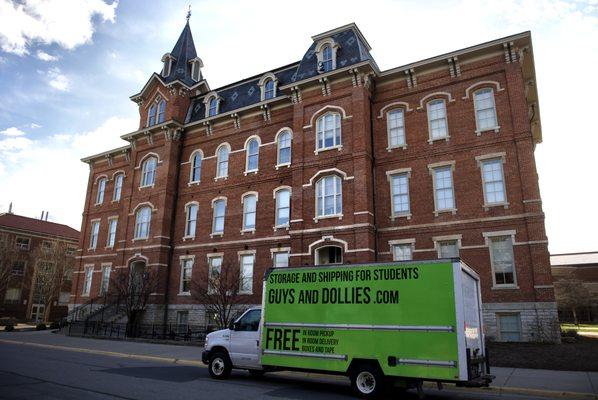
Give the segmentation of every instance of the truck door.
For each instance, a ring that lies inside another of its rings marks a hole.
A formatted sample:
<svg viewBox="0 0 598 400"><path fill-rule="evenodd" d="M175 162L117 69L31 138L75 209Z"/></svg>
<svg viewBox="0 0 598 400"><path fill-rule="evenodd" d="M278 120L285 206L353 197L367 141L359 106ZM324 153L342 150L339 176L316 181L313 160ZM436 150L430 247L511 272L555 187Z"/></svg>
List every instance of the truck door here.
<svg viewBox="0 0 598 400"><path fill-rule="evenodd" d="M254 368L259 367L258 357L259 349L259 327L261 316L261 310L255 309L247 312L238 320L235 322L234 327L230 334L230 355L232 363L236 367L241 367Z"/></svg>

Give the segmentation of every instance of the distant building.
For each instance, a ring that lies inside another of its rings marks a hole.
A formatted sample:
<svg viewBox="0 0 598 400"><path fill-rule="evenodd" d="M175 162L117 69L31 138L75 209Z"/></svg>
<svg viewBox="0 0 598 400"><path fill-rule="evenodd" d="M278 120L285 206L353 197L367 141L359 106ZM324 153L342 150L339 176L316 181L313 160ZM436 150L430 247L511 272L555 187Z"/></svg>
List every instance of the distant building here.
<svg viewBox="0 0 598 400"><path fill-rule="evenodd" d="M590 294L591 301L589 305L578 310L578 317L580 322L594 322L598 321L598 252L584 252L580 253L567 253L551 255L551 265L553 278L557 289L559 284L565 280L571 280L580 281ZM571 309L563 307L559 303L560 290L556 290L555 293L560 317L562 321L573 321Z"/></svg>
<svg viewBox="0 0 598 400"><path fill-rule="evenodd" d="M48 320L54 320L66 316L72 281L72 271L64 268L68 264L72 266L76 250L78 246L79 231L62 224L16 215L10 212L0 214L0 272L0 317L14 317L20 320L43 321L45 313ZM50 281L49 274L56 270L64 271L58 279ZM46 302L47 297L44 293L48 290L44 285L51 286L51 298Z"/></svg>
<svg viewBox="0 0 598 400"><path fill-rule="evenodd" d="M240 283L244 305L260 304L264 271L271 267L381 262L460 257L480 274L487 336L504 341L558 340L558 320L534 152L542 137L531 33L525 32L382 71L373 59L368 42L354 23L313 36L300 60L218 88L211 88L201 70L203 63L197 54L188 23L171 52L162 56L162 71L153 73L140 92L130 98L139 106L139 129L121 136L127 145L84 158L90 169L81 233L81 250L74 278L72 307L97 301L118 271L154 271L160 278L160 286L152 295L143 319L149 323L203 324L208 317L191 294L190 283L231 267L243 277ZM255 54L268 55L268 48L256 43Z"/></svg>

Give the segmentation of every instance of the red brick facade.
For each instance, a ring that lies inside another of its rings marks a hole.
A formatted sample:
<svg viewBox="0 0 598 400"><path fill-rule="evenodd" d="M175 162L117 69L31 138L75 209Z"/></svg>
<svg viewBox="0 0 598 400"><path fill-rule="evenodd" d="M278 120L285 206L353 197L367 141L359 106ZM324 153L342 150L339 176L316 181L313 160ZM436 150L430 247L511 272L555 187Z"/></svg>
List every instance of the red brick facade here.
<svg viewBox="0 0 598 400"><path fill-rule="evenodd" d="M333 245L341 247L343 263L385 262L393 259L390 241L410 242L414 261L439 257L434 238L451 236L459 239L459 255L481 275L488 335L500 339L500 315L518 315L522 340L541 339L531 326L535 323L552 324L556 312L545 229L534 157L534 146L541 141L536 91L533 85L533 60L529 32L381 73L372 61L323 73L327 80L317 77L278 87L278 98L186 124L195 92L153 78L135 99L140 105L140 130L124 136L130 146L84 159L91 165L81 236L82 251L73 291L77 305L98 294L101 267L125 268L138 259L161 272L161 287L153 297L157 312L152 318L162 322L165 304L169 305L167 320L173 320L176 309L197 309L190 296L180 295L181 257L193 256L193 277L208 277L208 254L222 253L225 267L239 268L240 253L254 251L253 294L246 296L246 304L260 303L262 273L273 264L272 251L289 249L289 266L313 265L318 247ZM512 237L516 281L507 287L494 284L488 238L495 231ZM491 154L502 159L506 204L485 207L479 158ZM342 184L342 215L316 220L316 181L329 174L339 177ZM433 177L430 168L446 161L452 166L455 211L435 213ZM473 92L484 87L493 89L498 128L477 134ZM409 171L409 215L392 218L390 185L387 171ZM340 115L341 147L316 152L317 119L329 111ZM430 142L427 103L438 98L445 99L449 138ZM402 107L406 147L388 149L387 112ZM290 224L285 228L275 228L275 189L282 187L291 188ZM151 203L152 211L149 239L134 240L135 212L142 203ZM284 127L292 132L291 166L277 167L277 135ZM257 191L255 232L243 232L243 194ZM213 199L226 198L225 228L222 236L212 236ZM166 100L165 122L155 127L147 127L147 112L157 95ZM143 159L152 153L158 157L154 187L140 187ZM247 139L259 136L259 171L245 173ZM216 179L217 148L224 143L231 145L227 179ZM199 205L195 238L185 238L186 204L193 201ZM201 183L190 183L191 154L198 149L202 151ZM89 296L81 297L85 266L93 266L95 271ZM115 246L106 249L109 217L118 217ZM121 199L111 202L116 171L125 173ZM108 177L104 204L95 205L99 177ZM95 250L90 249L91 221L100 220L98 244ZM353 24L343 29L358 29Z"/></svg>

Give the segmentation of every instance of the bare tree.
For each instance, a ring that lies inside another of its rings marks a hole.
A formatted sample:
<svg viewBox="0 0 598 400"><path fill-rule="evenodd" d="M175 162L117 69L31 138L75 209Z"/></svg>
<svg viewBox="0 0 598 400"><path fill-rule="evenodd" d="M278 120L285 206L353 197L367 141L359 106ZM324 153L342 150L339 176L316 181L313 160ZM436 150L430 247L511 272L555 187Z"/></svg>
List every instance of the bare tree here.
<svg viewBox="0 0 598 400"><path fill-rule="evenodd" d="M36 263L33 288L33 304L44 304L44 321L49 320L52 303L58 300L61 289L70 291L70 287L65 287L70 281L70 277L74 268L75 260L70 246L65 242L42 242L32 253L31 259L36 260Z"/></svg>
<svg viewBox="0 0 598 400"><path fill-rule="evenodd" d="M579 308L587 307L591 305L592 301L592 297L589 291L580 279L568 278L566 279L555 282L555 289L557 301L562 308L567 308L572 311L574 322L577 326L579 324L577 312Z"/></svg>
<svg viewBox="0 0 598 400"><path fill-rule="evenodd" d="M137 271L133 268L124 268L117 271L113 276L110 282L108 296L111 302L115 302L123 309L127 317L127 336L134 337L137 327L141 320L142 315L146 308L151 294L157 291L159 281L157 272L150 270Z"/></svg>
<svg viewBox="0 0 598 400"><path fill-rule="evenodd" d="M4 293L9 286L13 264L17 261L25 260L23 256L18 250L16 246L16 241L5 234L0 234L0 295Z"/></svg>
<svg viewBox="0 0 598 400"><path fill-rule="evenodd" d="M226 328L239 313L241 310L239 306L241 302L241 298L239 292L241 281L241 277L238 269L229 264L218 266L210 266L207 277L195 278L191 280L191 294L194 299L205 307L205 312L215 318L216 324L219 329Z"/></svg>

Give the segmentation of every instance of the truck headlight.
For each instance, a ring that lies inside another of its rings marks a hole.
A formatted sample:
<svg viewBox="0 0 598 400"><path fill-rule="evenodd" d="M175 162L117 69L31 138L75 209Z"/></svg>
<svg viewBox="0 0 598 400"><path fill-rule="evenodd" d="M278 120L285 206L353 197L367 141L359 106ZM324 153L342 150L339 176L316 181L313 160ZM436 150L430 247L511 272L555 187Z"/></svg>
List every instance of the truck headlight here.
<svg viewBox="0 0 598 400"><path fill-rule="evenodd" d="M204 344L204 347L207 348L208 346L209 341L209 337L207 336L206 336Z"/></svg>

